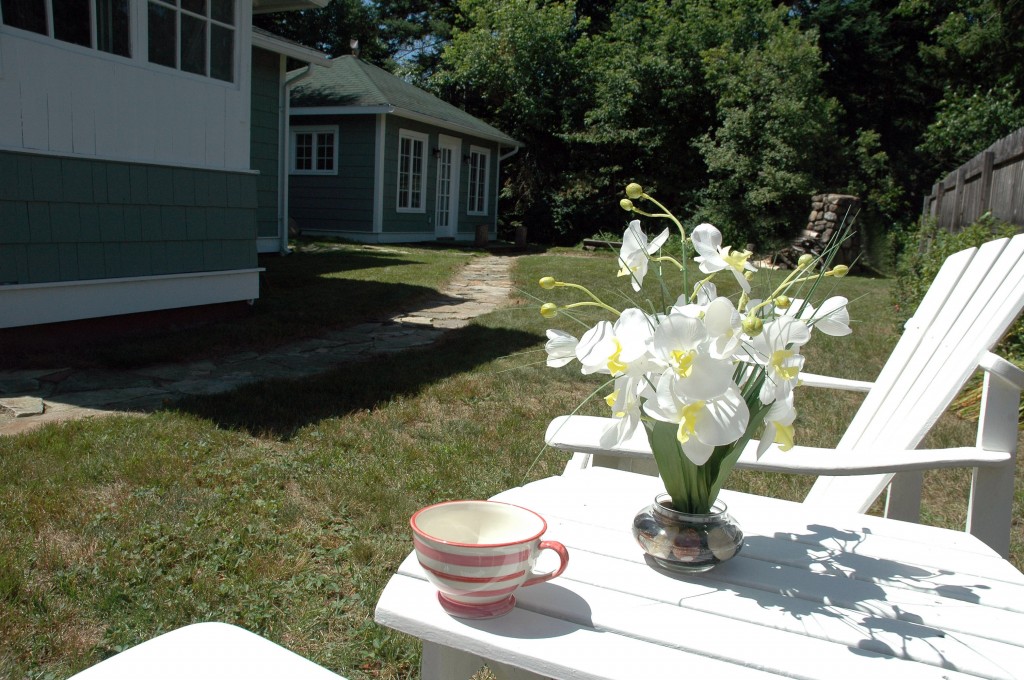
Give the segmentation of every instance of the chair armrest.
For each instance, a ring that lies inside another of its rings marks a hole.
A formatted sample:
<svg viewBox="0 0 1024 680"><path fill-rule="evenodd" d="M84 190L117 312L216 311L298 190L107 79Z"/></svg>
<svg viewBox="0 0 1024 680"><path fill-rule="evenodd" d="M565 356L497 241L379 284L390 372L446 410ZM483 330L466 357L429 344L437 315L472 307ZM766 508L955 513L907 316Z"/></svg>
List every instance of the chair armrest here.
<svg viewBox="0 0 1024 680"><path fill-rule="evenodd" d="M874 386L873 382L846 379L812 373L800 372L800 381L803 386L836 389L840 389L848 391L867 392Z"/></svg>
<svg viewBox="0 0 1024 680"><path fill-rule="evenodd" d="M888 449L876 446L838 451L834 449L797 446L785 453L773 444L759 459L755 453L760 442L751 440L745 448L735 467L764 471L836 476L862 475L953 467L984 467L997 466L1010 460L1012 453L1007 451L990 451L975 447L963 447L943 449ZM552 421L545 436L546 443L553 448L579 453L630 458L653 458L645 430L638 429L628 440L617 446L605 447L600 444L601 435L613 421L609 418L586 416L560 416Z"/></svg>
<svg viewBox="0 0 1024 680"><path fill-rule="evenodd" d="M758 441L751 441L744 450L736 464L737 469L749 469L770 472L835 476L869 475L942 468L968 468L997 466L1010 460L1012 453L1003 451L989 451L976 447L961 447L941 449L887 449L873 446L869 449L851 449L838 451L834 449L796 446L785 453L773 445L759 459L756 455Z"/></svg>
<svg viewBox="0 0 1024 680"><path fill-rule="evenodd" d="M986 351L981 356L978 363L979 367L993 376L997 376L1018 390L1024 391L1024 371L1014 364L991 352Z"/></svg>

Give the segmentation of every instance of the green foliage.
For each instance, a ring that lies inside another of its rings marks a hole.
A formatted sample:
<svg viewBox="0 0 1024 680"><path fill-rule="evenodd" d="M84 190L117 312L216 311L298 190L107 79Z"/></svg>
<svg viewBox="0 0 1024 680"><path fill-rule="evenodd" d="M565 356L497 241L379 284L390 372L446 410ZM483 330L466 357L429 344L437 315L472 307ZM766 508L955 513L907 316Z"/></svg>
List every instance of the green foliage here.
<svg viewBox="0 0 1024 680"><path fill-rule="evenodd" d="M959 251L978 246L995 239L1012 237L1019 231L1018 227L985 215L959 233L950 233L937 228L934 220L923 220L917 232L909 235L907 247L899 262L896 281L892 294L900 328L911 317L946 258ZM1019 366L1024 367L1024 318L1018 318L1001 341L995 352ZM980 395L979 387L975 386L955 405L963 415L976 416ZM1024 417L1024 407L1020 412Z"/></svg>
<svg viewBox="0 0 1024 680"><path fill-rule="evenodd" d="M714 14L721 41L700 51L705 73L717 103L717 127L695 141L710 171L706 190L702 194L700 216L718 226L727 242L765 245L792 235L806 216L808 197L817 191L828 164L826 154L819 153L834 141L837 102L822 95L822 65L814 33L803 33L795 26L784 22L785 11L773 9L769 3L728 2L716 3Z"/></svg>
<svg viewBox="0 0 1024 680"><path fill-rule="evenodd" d="M942 168L940 176L972 158L994 142L1024 125L1024 109L1019 92L1004 86L996 86L984 92L977 88L969 92L949 90L938 104L935 121L928 126L918 149L933 159L935 167Z"/></svg>

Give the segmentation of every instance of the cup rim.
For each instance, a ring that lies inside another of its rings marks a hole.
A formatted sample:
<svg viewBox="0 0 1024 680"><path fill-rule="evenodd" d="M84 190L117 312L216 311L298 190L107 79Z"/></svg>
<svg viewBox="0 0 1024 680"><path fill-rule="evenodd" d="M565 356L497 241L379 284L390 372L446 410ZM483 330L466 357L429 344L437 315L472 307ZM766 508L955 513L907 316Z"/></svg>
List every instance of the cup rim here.
<svg viewBox="0 0 1024 680"><path fill-rule="evenodd" d="M526 543L540 538L547 531L547 521L538 513L526 507L500 501L465 499L457 499L433 504L417 510L411 517L409 522L414 534L425 537L438 543L455 547L472 548L489 548L511 546ZM537 517L541 523L540 531L533 535L519 540L496 543L469 543L447 540L433 536L417 526L417 519L422 513L448 504L483 503L505 506L525 511Z"/></svg>

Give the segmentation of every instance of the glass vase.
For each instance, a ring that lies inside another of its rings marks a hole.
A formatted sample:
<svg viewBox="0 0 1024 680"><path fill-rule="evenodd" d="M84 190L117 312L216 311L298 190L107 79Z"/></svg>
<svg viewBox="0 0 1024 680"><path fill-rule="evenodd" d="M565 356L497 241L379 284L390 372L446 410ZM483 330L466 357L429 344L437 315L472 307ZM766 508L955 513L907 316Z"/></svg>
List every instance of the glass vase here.
<svg viewBox="0 0 1024 680"><path fill-rule="evenodd" d="M717 499L709 513L685 513L674 510L669 494L659 494L651 505L640 511L634 518L632 532L641 547L659 565L674 572L697 573L706 571L738 554L742 546L744 535L739 525L731 518L723 501Z"/></svg>

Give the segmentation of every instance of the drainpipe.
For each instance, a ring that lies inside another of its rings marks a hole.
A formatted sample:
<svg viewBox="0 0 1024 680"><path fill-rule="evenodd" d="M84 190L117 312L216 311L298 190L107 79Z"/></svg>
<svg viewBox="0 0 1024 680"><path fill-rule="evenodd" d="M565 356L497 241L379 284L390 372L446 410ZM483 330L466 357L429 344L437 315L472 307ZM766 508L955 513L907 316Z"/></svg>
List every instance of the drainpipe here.
<svg viewBox="0 0 1024 680"><path fill-rule="evenodd" d="M289 192L288 188L290 161L290 139L289 135L290 119L290 93L293 88L312 74L312 64L307 64L292 76L286 78L281 88L281 100L279 104L279 113L282 117L283 122L279 142L279 214L278 218L281 234L280 253L285 256L290 252L288 244L289 232Z"/></svg>
<svg viewBox="0 0 1024 680"><path fill-rule="evenodd" d="M501 163L506 160L517 154L520 147L514 146L511 151L498 157L497 166L497 178L495 194L494 198L495 204L494 231L497 236L497 229L498 211L499 199L500 177Z"/></svg>

